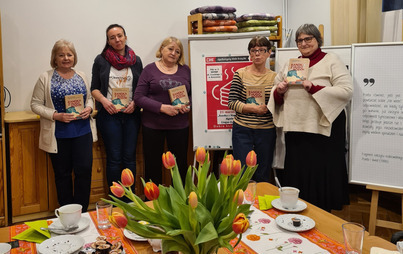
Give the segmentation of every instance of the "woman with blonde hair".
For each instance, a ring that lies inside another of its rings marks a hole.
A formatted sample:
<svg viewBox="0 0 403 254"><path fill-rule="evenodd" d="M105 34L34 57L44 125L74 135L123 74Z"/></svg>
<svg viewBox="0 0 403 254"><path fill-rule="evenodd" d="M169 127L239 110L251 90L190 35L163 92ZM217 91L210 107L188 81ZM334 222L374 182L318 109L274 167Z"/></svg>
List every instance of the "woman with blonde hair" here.
<svg viewBox="0 0 403 254"><path fill-rule="evenodd" d="M141 75L134 96L135 101L139 107L143 108L142 120L143 145L145 168L145 176L146 180L151 179L154 183L158 184L162 183L161 160L161 156L163 152L165 140L170 151L175 154L179 169L183 180L185 176L187 167L187 157L189 126L188 114L190 110L190 105L172 106L169 94L169 89L184 85L190 100L190 70L188 66L184 64L184 55L182 43L176 37L169 37L164 39L156 53L158 60L146 66Z"/></svg>

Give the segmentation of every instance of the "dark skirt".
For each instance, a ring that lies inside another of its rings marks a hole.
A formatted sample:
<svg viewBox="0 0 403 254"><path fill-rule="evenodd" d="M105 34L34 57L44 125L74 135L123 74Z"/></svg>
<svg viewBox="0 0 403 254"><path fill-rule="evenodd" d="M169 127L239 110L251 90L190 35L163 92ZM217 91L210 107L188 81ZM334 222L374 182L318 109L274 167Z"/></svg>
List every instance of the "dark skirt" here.
<svg viewBox="0 0 403 254"><path fill-rule="evenodd" d="M349 204L348 177L346 162L346 149L345 145L346 135L346 118L344 110L336 119L333 123L330 137L318 134L299 132L288 132L285 134L286 152L283 185L295 187L300 189L300 198L301 198L327 211L334 209L338 210L342 209L343 205Z"/></svg>

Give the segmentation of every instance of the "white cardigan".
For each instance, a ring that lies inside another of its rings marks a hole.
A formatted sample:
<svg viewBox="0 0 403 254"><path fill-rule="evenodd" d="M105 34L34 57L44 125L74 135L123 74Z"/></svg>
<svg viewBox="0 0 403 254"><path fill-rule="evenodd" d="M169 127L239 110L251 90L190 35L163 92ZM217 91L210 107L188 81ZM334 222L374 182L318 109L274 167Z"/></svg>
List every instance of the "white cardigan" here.
<svg viewBox="0 0 403 254"><path fill-rule="evenodd" d="M40 116L40 127L39 148L49 153L57 153L57 143L55 135L55 120L53 119L53 115L56 111L51 97L51 84L50 84L52 76L55 70L53 69L41 74L34 88L32 97L31 102L31 110ZM74 71L84 80L87 90L87 94L85 104L86 107L94 108L94 105L88 81L84 73L79 71ZM94 142L98 141L97 140L97 132L96 128L95 121L91 116L90 118L90 124Z"/></svg>

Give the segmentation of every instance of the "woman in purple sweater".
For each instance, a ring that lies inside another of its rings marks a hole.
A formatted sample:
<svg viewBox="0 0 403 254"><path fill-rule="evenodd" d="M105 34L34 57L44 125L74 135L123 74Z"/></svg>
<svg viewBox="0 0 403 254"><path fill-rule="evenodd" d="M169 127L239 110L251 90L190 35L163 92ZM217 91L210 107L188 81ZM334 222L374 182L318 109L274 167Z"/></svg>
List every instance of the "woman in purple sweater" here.
<svg viewBox="0 0 403 254"><path fill-rule="evenodd" d="M145 167L145 178L147 182L150 178L156 184L162 184L162 164L161 157L164 150L164 144L166 139L168 148L175 156L183 181L185 177L187 168L187 157L189 126L188 112L190 111L190 105L172 106L168 90L185 84L189 99L190 97L190 70L188 66L184 64L184 56L182 43L176 37L169 37L164 40L156 53L157 61L146 66L143 71L139 79L137 87L134 94L134 99L139 107L143 108L142 119L143 148Z"/></svg>

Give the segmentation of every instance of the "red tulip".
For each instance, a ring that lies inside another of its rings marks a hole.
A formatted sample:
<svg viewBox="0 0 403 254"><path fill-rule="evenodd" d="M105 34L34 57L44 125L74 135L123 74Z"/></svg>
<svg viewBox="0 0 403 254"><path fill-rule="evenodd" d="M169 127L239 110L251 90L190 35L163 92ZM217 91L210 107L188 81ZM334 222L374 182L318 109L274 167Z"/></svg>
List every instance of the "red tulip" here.
<svg viewBox="0 0 403 254"><path fill-rule="evenodd" d="M112 215L109 216L109 220L115 227L120 228L125 228L128 222L127 218L121 213L117 212L113 212Z"/></svg>
<svg viewBox="0 0 403 254"><path fill-rule="evenodd" d="M206 151L204 147L198 147L195 154L196 160L198 162L201 164L203 164L205 160L206 155Z"/></svg>
<svg viewBox="0 0 403 254"><path fill-rule="evenodd" d="M152 200L158 199L159 195L159 189L157 185L155 183L151 182L147 182L145 185L144 189L144 193L147 198L147 199Z"/></svg>
<svg viewBox="0 0 403 254"><path fill-rule="evenodd" d="M228 156L224 158L221 164L220 169L221 174L228 176L232 174L233 161L234 160L229 157Z"/></svg>
<svg viewBox="0 0 403 254"><path fill-rule="evenodd" d="M232 175L237 175L241 170L241 164L240 160L234 160L233 162L232 171Z"/></svg>
<svg viewBox="0 0 403 254"><path fill-rule="evenodd" d="M132 171L129 169L127 168L122 171L121 178L122 185L126 187L129 187L133 185L135 179L134 178Z"/></svg>
<svg viewBox="0 0 403 254"><path fill-rule="evenodd" d="M176 164L174 155L169 151L168 151L162 155L162 157L163 165L168 169L172 169L175 165Z"/></svg>
<svg viewBox="0 0 403 254"><path fill-rule="evenodd" d="M198 200L197 196L195 192L191 192L189 196L189 205L194 209L196 208L198 204Z"/></svg>
<svg viewBox="0 0 403 254"><path fill-rule="evenodd" d="M249 227L249 222L244 213L239 213L235 218L233 222L232 227L233 231L237 234L241 234L245 232Z"/></svg>
<svg viewBox="0 0 403 254"><path fill-rule="evenodd" d="M246 164L248 167L252 167L256 166L257 160L257 156L256 154L252 149L248 154L246 158Z"/></svg>
<svg viewBox="0 0 403 254"><path fill-rule="evenodd" d="M110 188L111 191L115 196L120 198L124 196L125 195L125 191L123 187L119 184L115 182L113 182L113 184Z"/></svg>
<svg viewBox="0 0 403 254"><path fill-rule="evenodd" d="M236 202L238 206L242 204L244 200L244 193L242 189L238 189L240 190L237 190L234 196L233 201L234 202Z"/></svg>

